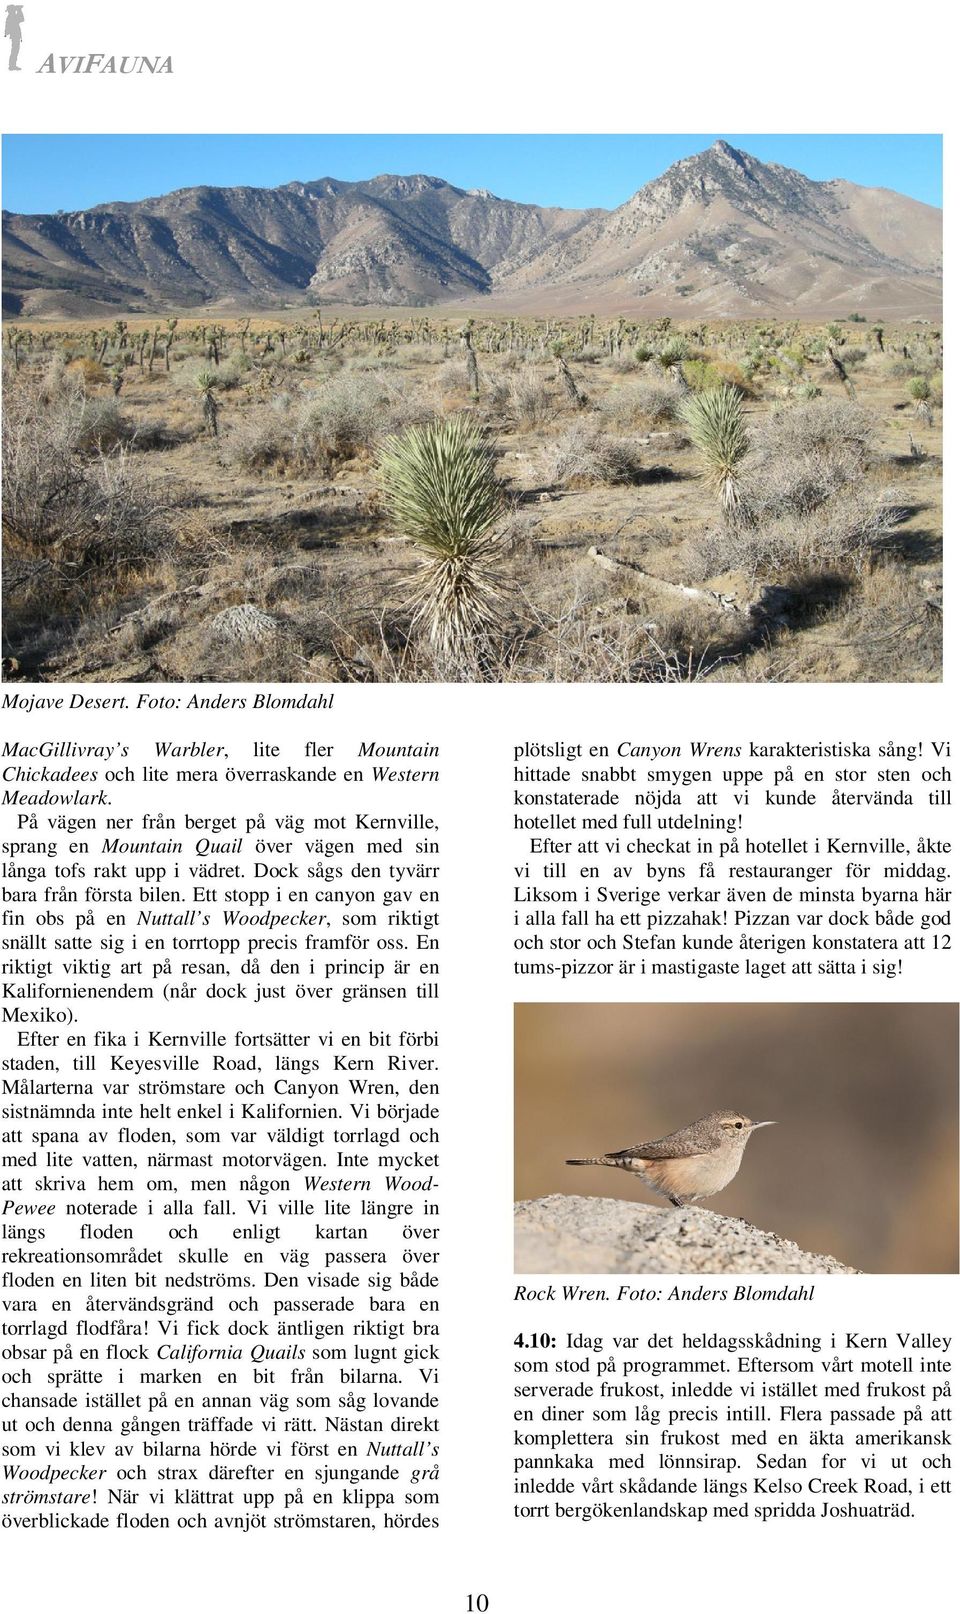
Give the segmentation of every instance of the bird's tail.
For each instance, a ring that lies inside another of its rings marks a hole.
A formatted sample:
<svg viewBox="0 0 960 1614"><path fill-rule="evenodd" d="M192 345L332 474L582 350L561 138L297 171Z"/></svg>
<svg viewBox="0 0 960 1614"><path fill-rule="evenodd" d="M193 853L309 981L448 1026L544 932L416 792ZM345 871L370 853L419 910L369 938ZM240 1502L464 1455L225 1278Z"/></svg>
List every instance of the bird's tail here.
<svg viewBox="0 0 960 1614"><path fill-rule="evenodd" d="M568 1159L565 1164L575 1166L588 1166L600 1164L607 1165L613 1164L609 1156L605 1155L597 1157L591 1157L583 1159Z"/></svg>

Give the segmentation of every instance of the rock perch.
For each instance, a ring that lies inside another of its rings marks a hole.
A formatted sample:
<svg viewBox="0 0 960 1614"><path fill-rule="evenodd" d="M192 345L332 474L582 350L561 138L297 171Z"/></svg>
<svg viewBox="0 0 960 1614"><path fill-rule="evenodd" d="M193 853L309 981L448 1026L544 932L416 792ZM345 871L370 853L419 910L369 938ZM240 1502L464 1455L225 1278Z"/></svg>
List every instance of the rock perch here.
<svg viewBox="0 0 960 1614"><path fill-rule="evenodd" d="M749 1274L812 1274L849 1273L857 1271L827 1255L807 1252L774 1233L698 1207L665 1210L622 1200L569 1195L555 1195L515 1204L515 1271L523 1273L648 1274L722 1273Z"/></svg>

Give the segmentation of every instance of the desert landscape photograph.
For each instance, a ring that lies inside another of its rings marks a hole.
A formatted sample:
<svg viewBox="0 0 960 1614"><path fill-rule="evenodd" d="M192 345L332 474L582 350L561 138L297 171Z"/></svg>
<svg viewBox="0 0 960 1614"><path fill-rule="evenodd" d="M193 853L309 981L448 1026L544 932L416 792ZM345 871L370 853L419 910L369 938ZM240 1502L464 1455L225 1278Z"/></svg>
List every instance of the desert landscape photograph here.
<svg viewBox="0 0 960 1614"><path fill-rule="evenodd" d="M935 682L942 676L942 285L941 144L936 136L94 136L3 138L3 675L10 682Z"/></svg>

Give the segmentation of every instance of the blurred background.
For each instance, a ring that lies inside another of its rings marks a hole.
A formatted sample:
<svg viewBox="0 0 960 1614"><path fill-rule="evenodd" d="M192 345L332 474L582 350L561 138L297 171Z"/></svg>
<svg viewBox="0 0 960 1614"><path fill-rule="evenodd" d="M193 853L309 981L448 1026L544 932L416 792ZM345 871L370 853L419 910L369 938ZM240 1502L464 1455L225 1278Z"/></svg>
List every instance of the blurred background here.
<svg viewBox="0 0 960 1614"><path fill-rule="evenodd" d="M933 1004L613 1004L517 1004L515 1011L515 1175L518 1200L562 1192L666 1204L626 1172L602 1167L566 1167L565 1158L604 1153L660 1137L716 1109L737 1109L752 1119L780 1122L752 1137L736 1180L704 1207L737 1217L868 1272L931 1273L958 1271L957 1005Z"/></svg>

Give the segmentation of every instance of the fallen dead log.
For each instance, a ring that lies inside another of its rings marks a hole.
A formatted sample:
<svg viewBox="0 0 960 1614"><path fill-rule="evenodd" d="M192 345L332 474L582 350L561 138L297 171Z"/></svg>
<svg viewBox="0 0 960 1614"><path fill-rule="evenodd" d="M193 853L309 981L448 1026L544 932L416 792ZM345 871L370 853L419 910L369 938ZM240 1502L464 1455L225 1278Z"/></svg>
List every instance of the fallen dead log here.
<svg viewBox="0 0 960 1614"><path fill-rule="evenodd" d="M606 555L596 546L591 546L587 555L598 565L610 572L626 571L660 589L684 598L695 600L714 609L743 616L757 622L781 624L785 621L795 595L789 589L776 585L765 585L755 599L741 604L736 595L689 585L677 584L647 573L634 562L616 560Z"/></svg>
<svg viewBox="0 0 960 1614"><path fill-rule="evenodd" d="M604 569L613 572L625 570L657 587L684 597L698 600L717 609L747 614L749 609L740 605L735 595L666 581L644 571L633 562L616 560L606 555L596 546L592 546L588 551L588 556Z"/></svg>

